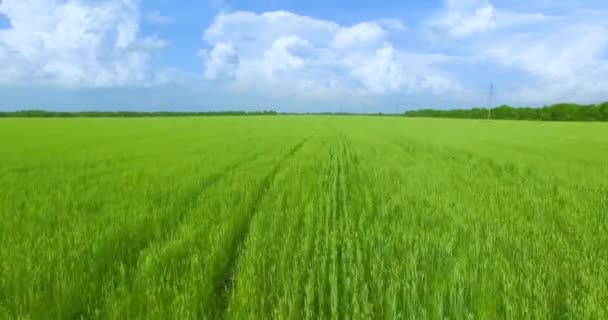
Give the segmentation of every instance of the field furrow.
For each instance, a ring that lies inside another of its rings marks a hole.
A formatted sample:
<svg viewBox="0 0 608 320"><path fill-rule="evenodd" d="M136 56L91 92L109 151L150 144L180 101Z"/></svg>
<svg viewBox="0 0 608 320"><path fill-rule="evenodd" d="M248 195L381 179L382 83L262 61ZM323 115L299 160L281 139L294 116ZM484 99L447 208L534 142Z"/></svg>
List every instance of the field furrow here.
<svg viewBox="0 0 608 320"><path fill-rule="evenodd" d="M232 245L225 249L229 251L228 263L222 272L222 276L216 280L216 286L215 299L219 300L218 307L221 312L222 317L226 316L229 299L234 285L235 269L238 261L243 251L246 250L245 241L248 235L252 220L257 213L265 197L269 196L271 186L275 179L276 175L286 163L291 158L303 147L307 140L305 139L292 146L289 150L273 167L269 173L263 178L253 197L252 205L249 208L245 218L237 228Z"/></svg>

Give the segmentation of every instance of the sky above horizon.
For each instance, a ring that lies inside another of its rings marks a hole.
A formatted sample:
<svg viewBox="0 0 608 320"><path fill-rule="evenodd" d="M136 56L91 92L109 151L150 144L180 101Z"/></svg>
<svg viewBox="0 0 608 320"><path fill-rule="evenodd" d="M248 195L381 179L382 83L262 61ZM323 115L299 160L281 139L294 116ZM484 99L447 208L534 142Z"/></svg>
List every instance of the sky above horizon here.
<svg viewBox="0 0 608 320"><path fill-rule="evenodd" d="M392 112L429 107L443 109L486 105L490 83L496 86L495 104L538 106L559 102L595 103L608 100L608 1L534 0L431 0L427 1L217 0L194 1L150 0L0 0L0 112L19 109L76 110L139 110L143 111L272 110L288 112Z"/></svg>

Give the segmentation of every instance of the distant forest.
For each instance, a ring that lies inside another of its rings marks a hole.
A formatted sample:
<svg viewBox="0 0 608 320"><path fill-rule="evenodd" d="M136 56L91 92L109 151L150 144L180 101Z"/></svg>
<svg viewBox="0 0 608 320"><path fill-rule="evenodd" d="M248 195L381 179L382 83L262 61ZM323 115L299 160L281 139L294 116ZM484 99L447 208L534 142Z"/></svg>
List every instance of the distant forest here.
<svg viewBox="0 0 608 320"><path fill-rule="evenodd" d="M423 117L446 118L475 119L488 119L490 115L492 119L519 120L565 121L608 121L608 102L595 105L582 105L570 103L560 103L540 108L516 107L505 105L495 108L491 108L490 114L487 108L460 109L444 110L426 109L410 111L405 112L404 115L408 117Z"/></svg>
<svg viewBox="0 0 608 320"><path fill-rule="evenodd" d="M243 116L266 115L275 115L278 113L274 111L220 111L198 112L170 112L168 111L152 112L120 111L93 111L71 112L60 112L40 110L21 110L23 111L7 112L0 112L0 117L54 117L62 118L69 117L162 117L213 116L225 116L236 115Z"/></svg>
<svg viewBox="0 0 608 320"><path fill-rule="evenodd" d="M374 113L366 115L385 116L396 116L438 118L483 119L488 119L521 120L562 121L608 121L608 101L600 104L582 105L571 103L561 103L539 108L521 107L515 107L504 105L491 109L490 114L487 108L457 109L444 110L426 109L407 111L401 114L392 114ZM280 113L272 110L256 111L218 111L196 112L171 112L167 111L153 112L119 111L94 111L72 112L60 112L40 110L24 110L11 112L0 112L0 117L51 117L63 118L74 117L171 117L204 116L254 116L265 115L296 114L300 113ZM367 114L334 113L302 113L310 115L365 115Z"/></svg>

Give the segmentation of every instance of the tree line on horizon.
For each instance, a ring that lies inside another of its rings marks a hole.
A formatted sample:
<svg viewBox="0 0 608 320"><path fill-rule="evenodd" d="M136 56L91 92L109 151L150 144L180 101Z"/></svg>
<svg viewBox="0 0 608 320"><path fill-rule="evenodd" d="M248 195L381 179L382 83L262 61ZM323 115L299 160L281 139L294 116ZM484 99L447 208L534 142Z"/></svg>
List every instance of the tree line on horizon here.
<svg viewBox="0 0 608 320"><path fill-rule="evenodd" d="M483 119L520 120L559 121L608 121L608 101L600 104L583 105L572 103L559 103L539 108L523 107L515 107L507 105L502 105L495 108L491 108L489 113L487 108L457 109L444 110L430 109L426 109L407 111L403 114L408 117L454 118L463 119Z"/></svg>
<svg viewBox="0 0 608 320"><path fill-rule="evenodd" d="M492 109L488 112L488 108L454 109L439 110L435 109L423 109L407 111L398 115L409 117L443 118L474 119L527 120L554 121L608 121L608 101L600 104L583 105L572 103L559 103L539 108L523 107L516 107L504 105ZM21 111L0 112L0 117L20 117L24 118L33 117L51 118L88 117L176 117L199 116L248 116L290 114L323 115L372 115L379 116L396 114L371 113L367 114L355 114L346 112L334 113L330 112L310 113L281 113L273 110L251 111L220 111L186 112L161 111L153 112L125 111L79 111L75 112L36 110L19 110Z"/></svg>
<svg viewBox="0 0 608 320"><path fill-rule="evenodd" d="M164 111L150 112L128 111L79 111L75 112L61 111L31 110L19 110L21 111L5 112L0 112L0 117L48 117L50 118L55 117L59 118L72 117L154 117L207 116L224 116L237 115L242 116L265 115L274 115L278 112L269 110L257 111L216 111L194 112L182 112Z"/></svg>

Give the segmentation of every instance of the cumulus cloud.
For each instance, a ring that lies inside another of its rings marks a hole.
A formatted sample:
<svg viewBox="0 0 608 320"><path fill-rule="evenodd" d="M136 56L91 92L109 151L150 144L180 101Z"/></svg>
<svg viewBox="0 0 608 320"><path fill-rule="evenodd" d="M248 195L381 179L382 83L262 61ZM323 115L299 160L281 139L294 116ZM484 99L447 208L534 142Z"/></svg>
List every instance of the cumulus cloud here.
<svg viewBox="0 0 608 320"><path fill-rule="evenodd" d="M527 13L498 9L488 0L445 0L444 8L439 13L427 21L427 27L433 36L443 38L452 38L459 39L503 29L541 22L550 18L545 15L540 13Z"/></svg>
<svg viewBox="0 0 608 320"><path fill-rule="evenodd" d="M232 43L221 42L216 44L214 48L209 52L203 50L200 54L204 60L206 66L205 73L205 78L210 80L219 79L233 79L235 71L238 66L238 57Z"/></svg>
<svg viewBox="0 0 608 320"><path fill-rule="evenodd" d="M363 93L382 94L400 91L437 93L457 90L458 86L435 68L435 64L445 61L448 57L429 55L417 55L397 49L390 41L390 33L405 30L404 25L399 20L389 19L363 22L355 25L343 26L331 21L317 19L283 11L259 13L248 12L220 13L205 32L203 38L210 48L201 51L205 68L205 76L210 79L228 79L234 84L243 88L267 84L269 88L277 87L318 92L324 89L340 91L347 90Z"/></svg>
<svg viewBox="0 0 608 320"><path fill-rule="evenodd" d="M369 45L376 46L385 42L386 40L387 32L378 23L372 22L365 22L349 27L342 27L335 33L332 45L337 48L344 48L348 49L362 45Z"/></svg>
<svg viewBox="0 0 608 320"><path fill-rule="evenodd" d="M439 39L442 46L462 52L460 58L473 66L482 65L502 68L511 72L522 72L525 76L520 85L510 85L506 99L515 103L543 104L558 101L574 101L585 102L604 100L608 89L608 43L608 12L601 10L556 10L551 14L523 12L496 6L490 0L445 0L443 9L424 23L425 30L430 32L431 40ZM499 74L493 80L499 83L504 80L511 81L508 75ZM537 4L536 9L543 7ZM443 41L452 39L457 41Z"/></svg>
<svg viewBox="0 0 608 320"><path fill-rule="evenodd" d="M577 26L567 26L550 33L542 33L508 36L499 42L493 43L483 52L488 56L503 64L524 69L548 82L561 81L573 78L582 73L588 76L605 69L607 62L601 55L608 43L608 30L607 26L583 25Z"/></svg>
<svg viewBox="0 0 608 320"><path fill-rule="evenodd" d="M606 5L553 0L549 16L546 2L532 1L535 12L522 12L501 2L489 0L445 0L443 6L418 25L406 25L398 19L378 19L346 25L284 11L257 13L240 11L219 13L203 33L203 48L199 52L204 71L193 76L176 69L159 69L155 60L159 51L171 45L155 35L143 34L139 23L169 24L174 20L157 12L140 14L139 0L0 0L0 61L0 86L101 87L141 86L188 81L191 86L209 87L224 97L258 97L265 101L311 101L318 99L335 103L335 99L372 102L403 95L424 97L424 101L439 101L441 96L451 99L469 99L466 103L478 103L485 99L485 91L467 89L467 84L494 81L514 103L550 103L558 100L595 101L605 99L608 88L608 10ZM500 86L503 81L512 87Z"/></svg>
<svg viewBox="0 0 608 320"><path fill-rule="evenodd" d="M517 94L523 99L531 101L541 101L549 97L553 99L585 101L604 95L608 92L608 58L605 54L608 49L608 23L601 21L594 22L579 20L584 22L571 23L552 28L547 32L530 32L523 34L513 34L505 36L501 41L489 43L486 49L482 51L482 55L486 58L508 67L515 68L525 71L539 79L540 84L534 86L521 88Z"/></svg>
<svg viewBox="0 0 608 320"><path fill-rule="evenodd" d="M496 12L494 8L488 1L470 0L447 0L445 8L441 14L431 20L429 25L436 33L444 33L451 37L457 38L470 36L479 33L487 32L496 28Z"/></svg>
<svg viewBox="0 0 608 320"><path fill-rule="evenodd" d="M151 51L163 48L169 45L165 41L156 37L141 37L139 29L138 0L115 0L88 2L74 1L34 0L30 1L14 0L2 0L0 4L0 12L9 19L11 28L0 30L0 83L9 84L50 84L69 87L98 86L143 85L155 82L155 71L151 66Z"/></svg>

